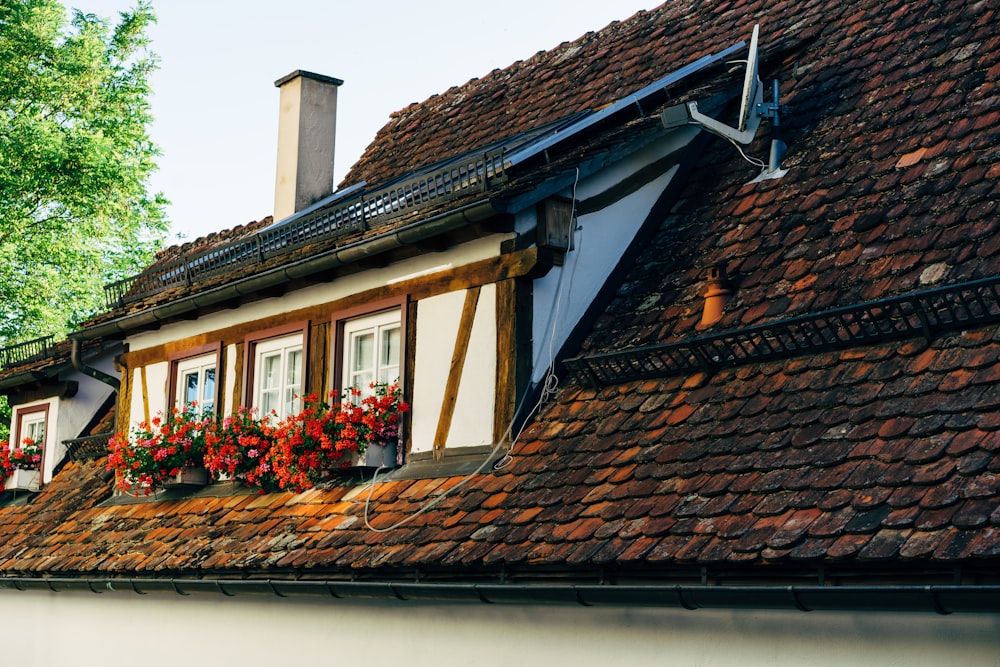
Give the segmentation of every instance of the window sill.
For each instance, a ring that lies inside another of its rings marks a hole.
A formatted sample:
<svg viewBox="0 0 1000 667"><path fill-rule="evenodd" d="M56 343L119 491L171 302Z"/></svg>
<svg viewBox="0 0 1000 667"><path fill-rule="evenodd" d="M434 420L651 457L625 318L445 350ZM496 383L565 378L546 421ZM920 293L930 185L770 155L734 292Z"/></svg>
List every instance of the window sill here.
<svg viewBox="0 0 1000 667"><path fill-rule="evenodd" d="M403 466L379 477L385 480L413 480L466 475L473 473L480 468L494 448L490 445L445 449L444 459L434 461L432 452L424 452L408 455L406 461Z"/></svg>

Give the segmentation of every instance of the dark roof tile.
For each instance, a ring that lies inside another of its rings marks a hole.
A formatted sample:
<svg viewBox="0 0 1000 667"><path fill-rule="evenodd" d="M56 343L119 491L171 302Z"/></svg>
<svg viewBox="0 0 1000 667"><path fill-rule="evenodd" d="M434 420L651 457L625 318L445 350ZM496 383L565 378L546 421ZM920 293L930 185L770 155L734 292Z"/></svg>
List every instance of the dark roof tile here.
<svg viewBox="0 0 1000 667"><path fill-rule="evenodd" d="M861 559L868 560L889 560L897 557L901 547L912 533L909 529L897 530L883 529L878 531L866 545L862 548L858 554Z"/></svg>

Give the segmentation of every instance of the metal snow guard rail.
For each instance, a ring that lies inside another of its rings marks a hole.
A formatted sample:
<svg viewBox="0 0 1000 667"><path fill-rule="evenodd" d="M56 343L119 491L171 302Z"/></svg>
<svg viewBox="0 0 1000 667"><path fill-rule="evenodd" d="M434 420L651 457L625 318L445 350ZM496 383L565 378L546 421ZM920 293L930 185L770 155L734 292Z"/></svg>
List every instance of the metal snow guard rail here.
<svg viewBox="0 0 1000 667"><path fill-rule="evenodd" d="M113 434L111 433L102 433L79 438L64 440L63 443L67 448L71 459L75 461L91 460L99 458L108 454L108 448L109 442Z"/></svg>
<svg viewBox="0 0 1000 667"><path fill-rule="evenodd" d="M613 384L640 379L657 378L701 372L711 374L718 369L875 342L922 336L929 340L939 332L961 329L1000 321L1000 275L988 278L815 313L755 326L677 342L646 346L566 360L565 365L582 380L596 389Z"/></svg>
<svg viewBox="0 0 1000 667"><path fill-rule="evenodd" d="M35 359L41 358L45 355L53 340L53 336L50 335L0 348L0 366L5 367L9 367Z"/></svg>
<svg viewBox="0 0 1000 667"><path fill-rule="evenodd" d="M361 233L375 224L382 224L426 205L443 201L475 191L483 191L505 177L504 152L503 148L453 161L436 169L401 179L383 189L369 193L364 192L285 223L278 223L246 237L158 267L154 270L105 285L105 308L112 310L173 287L188 287L197 281L244 266L258 265L269 259L300 248L308 243L331 240L354 233Z"/></svg>

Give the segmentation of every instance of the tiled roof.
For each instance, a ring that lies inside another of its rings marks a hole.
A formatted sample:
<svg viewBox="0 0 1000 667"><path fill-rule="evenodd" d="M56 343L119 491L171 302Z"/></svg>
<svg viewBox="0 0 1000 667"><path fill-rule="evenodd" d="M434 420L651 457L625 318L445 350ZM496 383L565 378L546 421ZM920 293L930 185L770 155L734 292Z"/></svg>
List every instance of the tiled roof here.
<svg viewBox="0 0 1000 667"><path fill-rule="evenodd" d="M377 527L411 519L389 532L370 532L363 523L367 486L320 487L301 494L225 495L143 503L95 505L112 493L101 462L70 462L29 506L0 509L0 571L31 574L323 576L355 571L392 577L410 569L466 578L487 572L629 574L651 577L791 577L812 567L830 575L865 572L886 582L919 575L990 582L1000 558L1000 338L996 327L979 325L932 338L884 342L720 369L709 378L698 374L620 383L597 391L568 384L525 432L504 469L474 478L420 515L417 510L462 479L396 480L375 485L371 521ZM583 91L565 112L603 101L587 73L627 62L614 78L644 81L646 62L677 61L745 36L754 20L763 24L763 77L781 76L790 146L784 179L746 184L757 173L721 140L702 156L687 189L640 253L583 347L586 354L697 336L706 267L725 263L736 290L714 332L999 274L1000 34L996 3L874 2L673 3L557 50L551 61L541 55L400 113L352 172L353 179L388 168L387 150L400 150L400 164L430 160L450 150L439 135L443 117L459 128L466 114L482 114L493 83L534 72L538 95L504 107L504 115L537 114L557 96L543 84L556 76L531 65L565 59Z"/></svg>
<svg viewBox="0 0 1000 667"><path fill-rule="evenodd" d="M730 567L826 564L844 571L896 562L902 570L963 564L971 573L996 563L1000 489L999 334L980 330L941 339L930 346L920 343L841 351L719 373L707 383L701 376L632 383L600 392L570 387L525 434L507 468L481 476L407 524L386 533L369 532L363 522L367 486L319 488L301 494L237 495L93 507L111 494L110 481L101 481L102 462L70 463L29 508L7 508L0 515L0 569L8 573L135 573L140 576L186 573L316 574L350 570L552 568L709 565ZM377 528L410 518L425 504L462 480L455 478L380 482L372 494L370 521Z"/></svg>

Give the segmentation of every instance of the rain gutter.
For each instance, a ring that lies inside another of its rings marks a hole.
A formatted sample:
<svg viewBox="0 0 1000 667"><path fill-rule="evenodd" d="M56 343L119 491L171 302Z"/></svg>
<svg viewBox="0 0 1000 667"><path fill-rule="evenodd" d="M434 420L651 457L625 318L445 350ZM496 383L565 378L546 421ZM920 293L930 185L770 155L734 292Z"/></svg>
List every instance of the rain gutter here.
<svg viewBox="0 0 1000 667"><path fill-rule="evenodd" d="M165 321L208 307L292 281L299 280L314 274L346 265L392 250L413 244L462 227L468 224L480 222L504 211L501 204L486 198L442 214L406 225L397 229L257 274L245 277L230 283L111 320L70 333L68 337L75 342L114 336L149 326L156 326Z"/></svg>
<svg viewBox="0 0 1000 667"><path fill-rule="evenodd" d="M178 595L215 594L229 597L248 596L330 598L336 600L376 600L421 603L471 603L537 606L650 607L686 609L720 609L828 611L929 612L940 614L1000 612L1000 586L991 585L801 586L730 586L676 585L668 586L562 585L379 582L325 580L165 579L86 577L74 578L0 577L0 589L63 592L81 591L98 594L117 592L140 594L173 593Z"/></svg>

